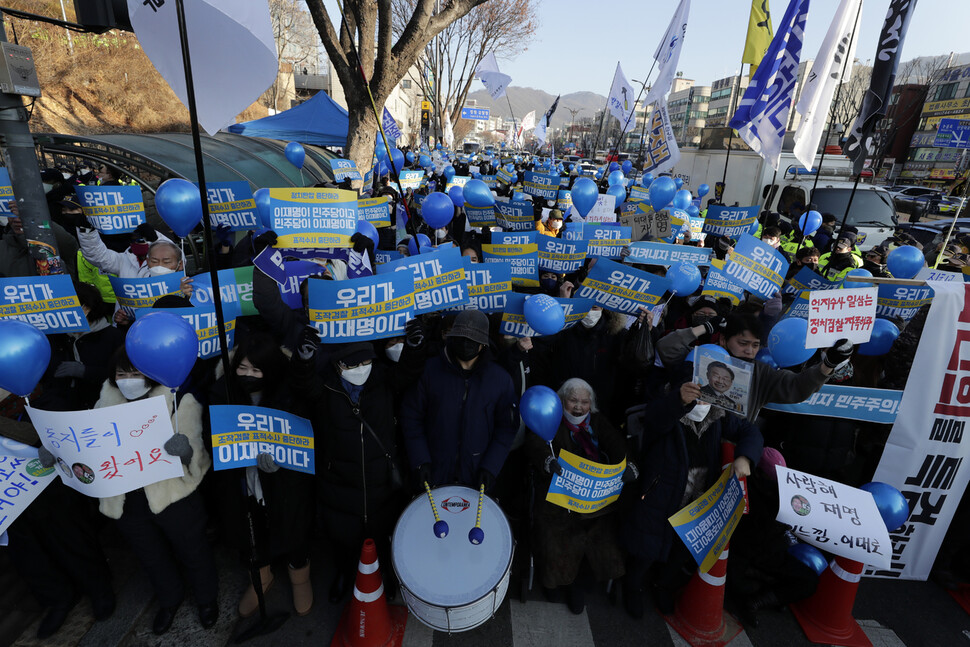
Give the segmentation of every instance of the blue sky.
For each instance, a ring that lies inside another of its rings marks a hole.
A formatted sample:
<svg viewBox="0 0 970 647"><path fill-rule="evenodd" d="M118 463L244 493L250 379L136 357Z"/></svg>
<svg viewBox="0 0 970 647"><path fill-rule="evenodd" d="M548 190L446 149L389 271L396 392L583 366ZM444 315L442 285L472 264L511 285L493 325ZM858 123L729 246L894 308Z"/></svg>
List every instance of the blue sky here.
<svg viewBox="0 0 970 647"><path fill-rule="evenodd" d="M539 88L554 95L586 90L607 95L617 60L628 78L642 80L652 64L651 56L677 5L675 0L543 0L538 11L540 27L527 50L512 58L499 57L499 67L513 78L512 85ZM716 79L731 75L738 70L751 4L751 0L692 0L690 20L679 69L700 85L708 85ZM970 2L966 0L918 0L902 52L902 60L927 55L937 55L970 51L967 28L970 23ZM874 57L879 32L889 4L888 0L865 0L856 57L863 62ZM812 0L807 22L802 59L814 58L838 6L838 0ZM774 24L782 19L788 0L771 0L770 7Z"/></svg>

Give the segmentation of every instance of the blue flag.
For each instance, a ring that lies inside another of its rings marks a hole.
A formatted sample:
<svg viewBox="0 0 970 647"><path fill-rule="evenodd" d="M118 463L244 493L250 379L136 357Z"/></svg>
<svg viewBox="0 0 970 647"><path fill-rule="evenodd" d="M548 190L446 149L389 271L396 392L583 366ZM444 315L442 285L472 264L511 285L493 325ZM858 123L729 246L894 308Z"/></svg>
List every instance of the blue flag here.
<svg viewBox="0 0 970 647"><path fill-rule="evenodd" d="M401 132L396 121L385 106L383 113L382 125L383 127L384 133L391 144L395 144L397 140L401 137Z"/></svg>
<svg viewBox="0 0 970 647"><path fill-rule="evenodd" d="M783 141L785 136L796 85L805 24L810 0L791 0L785 14L763 59L751 80L729 125L738 131L740 137L756 152L772 165L773 169L778 170Z"/></svg>

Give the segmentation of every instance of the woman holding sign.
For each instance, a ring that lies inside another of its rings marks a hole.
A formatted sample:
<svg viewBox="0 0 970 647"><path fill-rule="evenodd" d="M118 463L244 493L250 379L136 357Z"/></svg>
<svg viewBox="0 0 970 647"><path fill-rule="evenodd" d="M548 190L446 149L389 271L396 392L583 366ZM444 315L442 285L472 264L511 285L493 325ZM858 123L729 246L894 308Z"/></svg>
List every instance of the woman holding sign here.
<svg viewBox="0 0 970 647"><path fill-rule="evenodd" d="M581 569L586 564L593 577L600 581L621 577L624 572L623 558L617 538L614 513L618 506L609 504L593 512L577 512L546 500L546 494L556 476L563 476L562 451L569 452L582 460L603 465L615 465L627 459L627 447L623 437L598 410L592 387L582 379L572 378L565 382L558 392L563 408L563 417L552 443L553 456L548 445L537 434L529 434L527 444L530 459L538 474L536 486L535 545L538 554L540 575L545 594L552 602L561 599L561 588L565 588L568 606L574 614L582 613L585 606L585 576ZM627 482L636 480L637 468L629 462L621 480Z"/></svg>

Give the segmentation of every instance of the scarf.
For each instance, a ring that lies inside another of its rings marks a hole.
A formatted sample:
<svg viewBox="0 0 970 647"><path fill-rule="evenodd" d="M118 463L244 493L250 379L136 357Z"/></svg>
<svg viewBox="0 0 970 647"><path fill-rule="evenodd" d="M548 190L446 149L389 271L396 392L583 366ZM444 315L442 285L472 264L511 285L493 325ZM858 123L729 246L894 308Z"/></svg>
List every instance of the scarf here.
<svg viewBox="0 0 970 647"><path fill-rule="evenodd" d="M596 462L600 462L600 453L598 449L598 443L593 435L593 431L589 425L590 417L588 413L586 419L578 425L573 424L563 417L563 421L570 433L572 440L581 447L585 455L590 459Z"/></svg>

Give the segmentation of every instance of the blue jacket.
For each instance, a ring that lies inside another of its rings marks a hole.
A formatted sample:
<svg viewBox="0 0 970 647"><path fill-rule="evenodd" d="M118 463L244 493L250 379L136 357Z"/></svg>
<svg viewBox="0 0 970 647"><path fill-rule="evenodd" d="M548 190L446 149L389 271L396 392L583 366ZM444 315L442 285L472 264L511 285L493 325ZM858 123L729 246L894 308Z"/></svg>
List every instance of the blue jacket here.
<svg viewBox="0 0 970 647"><path fill-rule="evenodd" d="M487 349L467 373L447 358L446 351L427 361L423 375L416 386L406 395L402 404L402 427L410 465L415 468L430 462L433 485L459 483L477 488L477 471L483 468L494 476L498 475L509 451L518 428L517 399L510 375L490 358Z"/></svg>
<svg viewBox="0 0 970 647"><path fill-rule="evenodd" d="M686 488L689 468L687 446L684 433L692 433L679 421L691 408L681 403L679 385L665 396L647 403L644 413L645 425L642 454L637 462L641 469L637 495L623 525L621 541L630 553L648 562L666 560L674 541L679 541L667 519L681 508L681 501ZM758 464L763 446L763 437L755 425L733 414L725 414L709 426L699 439L707 467L705 490L713 485L722 472L721 451L722 439L736 443L735 455L748 457L753 468Z"/></svg>

